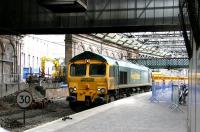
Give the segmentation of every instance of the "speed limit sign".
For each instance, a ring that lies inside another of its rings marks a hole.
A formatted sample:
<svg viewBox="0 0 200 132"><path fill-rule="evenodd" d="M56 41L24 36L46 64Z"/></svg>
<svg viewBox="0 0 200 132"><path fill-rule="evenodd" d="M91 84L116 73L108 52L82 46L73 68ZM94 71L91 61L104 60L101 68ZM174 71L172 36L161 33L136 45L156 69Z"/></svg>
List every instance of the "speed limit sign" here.
<svg viewBox="0 0 200 132"><path fill-rule="evenodd" d="M30 106L32 102L33 98L32 100L32 95L27 91L23 91L19 93L18 92L17 99L17 104L18 104L20 108L26 108Z"/></svg>

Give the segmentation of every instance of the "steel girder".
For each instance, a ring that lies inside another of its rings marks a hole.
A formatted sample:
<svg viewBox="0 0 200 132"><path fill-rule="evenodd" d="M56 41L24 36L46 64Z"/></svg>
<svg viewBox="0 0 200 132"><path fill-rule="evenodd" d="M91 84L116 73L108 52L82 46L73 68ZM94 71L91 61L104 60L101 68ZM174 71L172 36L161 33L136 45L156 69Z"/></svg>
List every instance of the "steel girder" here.
<svg viewBox="0 0 200 132"><path fill-rule="evenodd" d="M61 34L66 33L78 33L101 32L128 32L151 31L157 31L180 30L178 25L179 25L178 15L179 13L178 0L88 0L86 12L70 13L54 13L43 7L38 4L36 0L2 0L0 6L0 17L2 18L0 22L0 29L1 33L10 33L14 34L21 33L57 33Z"/></svg>
<svg viewBox="0 0 200 132"><path fill-rule="evenodd" d="M182 68L189 68L189 59L187 58L151 58L149 59L129 59L129 61L132 61L130 62L135 63L146 66L152 69L167 69Z"/></svg>

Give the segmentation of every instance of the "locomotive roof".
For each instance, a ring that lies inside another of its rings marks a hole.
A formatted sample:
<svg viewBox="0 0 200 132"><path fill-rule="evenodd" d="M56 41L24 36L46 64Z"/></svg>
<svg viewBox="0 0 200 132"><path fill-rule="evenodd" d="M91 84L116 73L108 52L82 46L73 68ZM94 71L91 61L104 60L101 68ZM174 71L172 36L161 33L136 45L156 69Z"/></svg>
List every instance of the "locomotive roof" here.
<svg viewBox="0 0 200 132"><path fill-rule="evenodd" d="M117 64L122 67L129 67L134 68L140 70L148 70L148 68L144 66L131 63L132 62L117 60L113 59L109 57L94 53L89 51L86 51L74 57L70 60L70 62L74 62L78 60L87 59L96 60L96 59L101 61L106 62L111 65L117 65Z"/></svg>
<svg viewBox="0 0 200 132"><path fill-rule="evenodd" d="M70 61L70 62L74 62L78 60L87 59L92 59L90 60L95 59L96 61L96 59L104 62L108 61L104 58L106 57L102 57L104 56L88 51L86 51L82 53L73 57Z"/></svg>

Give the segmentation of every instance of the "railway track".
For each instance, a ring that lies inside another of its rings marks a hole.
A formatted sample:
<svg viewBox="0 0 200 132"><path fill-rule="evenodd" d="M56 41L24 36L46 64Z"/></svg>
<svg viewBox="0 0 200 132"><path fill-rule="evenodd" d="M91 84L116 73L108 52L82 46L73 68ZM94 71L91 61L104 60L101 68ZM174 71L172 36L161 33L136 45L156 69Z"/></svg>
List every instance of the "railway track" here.
<svg viewBox="0 0 200 132"><path fill-rule="evenodd" d="M23 126L23 110L19 109L17 106L13 106L9 108L8 108L4 111L0 111L0 122L1 126L11 131L18 132L25 131L23 130L29 129L33 127L37 126L43 123L49 122L60 118L66 116L76 113L70 109L68 104L65 99L60 99L62 100L55 100L53 103L49 104L48 105L46 108L40 109L32 109L26 110L26 124L27 125Z"/></svg>
<svg viewBox="0 0 200 132"><path fill-rule="evenodd" d="M15 107L12 103L9 109L8 105L5 111L0 110L0 124L2 127L14 132L19 132L38 126L38 125L46 123L63 117L63 119L68 119L68 116L75 113L88 109L95 107L97 106L95 106L86 107L82 105L76 107L78 108L72 110L69 106L68 102L63 98L64 99L55 100L46 107L42 109L28 109L26 112L26 124L27 125L23 126L23 110L19 108L15 105ZM135 93L130 96L133 96L140 93Z"/></svg>

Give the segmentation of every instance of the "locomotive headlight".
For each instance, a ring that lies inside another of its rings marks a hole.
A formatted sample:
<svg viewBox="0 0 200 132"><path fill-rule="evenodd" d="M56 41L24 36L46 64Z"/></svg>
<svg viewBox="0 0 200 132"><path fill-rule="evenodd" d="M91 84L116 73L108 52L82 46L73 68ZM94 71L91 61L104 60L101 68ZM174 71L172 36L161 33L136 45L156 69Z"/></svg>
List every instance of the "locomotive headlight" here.
<svg viewBox="0 0 200 132"><path fill-rule="evenodd" d="M73 88L69 88L69 92L72 93L73 93Z"/></svg>
<svg viewBox="0 0 200 132"><path fill-rule="evenodd" d="M76 90L76 87L72 88L69 88L69 92L72 93L76 92L77 88Z"/></svg>
<svg viewBox="0 0 200 132"><path fill-rule="evenodd" d="M100 90L101 93L105 93L105 89L103 88L101 89Z"/></svg>
<svg viewBox="0 0 200 132"><path fill-rule="evenodd" d="M105 88L99 88L97 89L99 93L104 94L106 92Z"/></svg>
<svg viewBox="0 0 200 132"><path fill-rule="evenodd" d="M73 90L76 91L77 90L75 86Z"/></svg>

